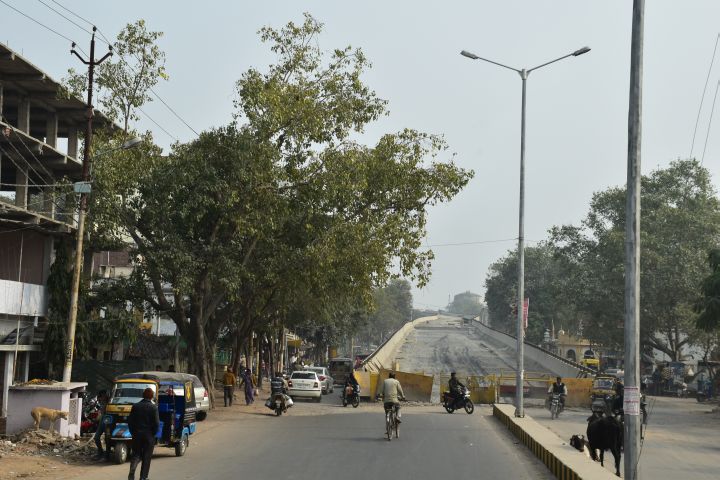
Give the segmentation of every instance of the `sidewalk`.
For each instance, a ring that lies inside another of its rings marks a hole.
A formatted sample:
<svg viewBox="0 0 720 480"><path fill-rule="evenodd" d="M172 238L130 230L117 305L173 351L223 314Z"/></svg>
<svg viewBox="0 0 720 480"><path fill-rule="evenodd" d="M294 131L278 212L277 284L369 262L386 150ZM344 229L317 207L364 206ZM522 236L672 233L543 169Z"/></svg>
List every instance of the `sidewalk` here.
<svg viewBox="0 0 720 480"><path fill-rule="evenodd" d="M718 479L717 459L720 452L715 441L720 424L720 414L713 413L714 404L699 403L694 399L683 399L668 397L648 397L648 424L645 431L645 439L641 449L639 467L642 478L651 478L656 480L690 478L694 480ZM557 420L551 420L548 410L538 408L526 407L526 411L539 423L558 435L567 443L573 434L585 434L590 410L573 408L565 410ZM606 462L605 468L610 470L612 462Z"/></svg>

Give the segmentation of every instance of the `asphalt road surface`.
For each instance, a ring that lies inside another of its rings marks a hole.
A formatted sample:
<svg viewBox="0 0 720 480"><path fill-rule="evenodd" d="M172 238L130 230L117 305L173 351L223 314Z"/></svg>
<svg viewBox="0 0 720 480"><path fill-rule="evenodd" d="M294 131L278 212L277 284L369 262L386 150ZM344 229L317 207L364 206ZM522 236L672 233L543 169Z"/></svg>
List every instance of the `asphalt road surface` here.
<svg viewBox="0 0 720 480"><path fill-rule="evenodd" d="M506 431L492 416L489 407L477 408L474 414L447 414L439 407L407 407L403 409L400 438L388 442L384 435L384 418L381 405L364 403L357 409L297 402L288 415L276 417L260 412L215 415L214 425L199 425L199 433L193 436L186 456L177 459L170 450L159 449L153 460L150 475L151 480L209 479L241 478L246 479L310 480L331 478L364 480L385 478L435 480L447 478L528 479L551 479L549 471ZM86 468L77 476L63 478L81 478L85 480L127 479L128 465L97 464ZM326 404L337 400L331 397L323 397Z"/></svg>
<svg viewBox="0 0 720 480"><path fill-rule="evenodd" d="M438 319L417 327L407 337L396 357L400 365L400 371L421 372L436 376L436 384L433 392L432 401L439 402L439 375L447 375L452 371L456 371L461 379L471 375L499 374L503 371L515 371L516 360L515 349L495 342L490 338L478 335L467 326L463 326L461 320L456 317L442 316ZM532 360L525 358L525 372L546 372L547 370Z"/></svg>

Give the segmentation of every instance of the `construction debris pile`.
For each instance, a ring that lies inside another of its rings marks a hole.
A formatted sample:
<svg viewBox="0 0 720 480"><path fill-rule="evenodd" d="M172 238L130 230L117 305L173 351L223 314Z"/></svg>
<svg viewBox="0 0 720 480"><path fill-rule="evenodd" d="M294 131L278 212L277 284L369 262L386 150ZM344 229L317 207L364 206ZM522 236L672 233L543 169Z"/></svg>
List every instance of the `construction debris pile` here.
<svg viewBox="0 0 720 480"><path fill-rule="evenodd" d="M0 458L15 456L50 456L63 457L69 460L77 460L86 458L96 452L92 437L78 438L73 439L64 437L56 433L52 433L46 430L36 430L31 428L9 436L5 439L0 441Z"/></svg>

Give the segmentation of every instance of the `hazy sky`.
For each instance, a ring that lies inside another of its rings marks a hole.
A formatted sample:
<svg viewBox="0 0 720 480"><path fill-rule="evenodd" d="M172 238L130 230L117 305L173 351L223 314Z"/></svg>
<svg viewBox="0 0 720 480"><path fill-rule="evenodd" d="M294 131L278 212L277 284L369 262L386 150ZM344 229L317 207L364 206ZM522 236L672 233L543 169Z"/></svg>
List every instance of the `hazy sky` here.
<svg viewBox="0 0 720 480"><path fill-rule="evenodd" d="M248 67L266 67L273 59L267 47L259 42L256 32L263 25L281 26L290 20L300 21L305 10L326 24L320 45L327 49L349 45L362 47L374 65L365 80L382 97L389 100L390 116L369 127L366 137L370 143L383 133L408 127L445 135L458 164L475 170L477 176L453 202L431 209L427 241L429 245L502 240L506 241L459 246L436 246L432 280L426 288L415 292L416 307L445 306L449 295L467 290L483 293L488 266L512 247L517 233L520 102L521 79L513 72L459 56L461 49L520 68L535 66L586 45L592 47L591 53L555 64L531 74L528 84L526 239L540 241L552 225L578 222L584 215L593 192L625 182L631 0L405 1L340 2L336 1L88 1L59 0L62 4L95 23L111 39L127 23L144 17L149 28L166 32L159 45L166 51L170 81L156 87L157 92L197 131L230 121L235 82ZM699 103L715 41L720 29L720 3L716 0L655 0L646 2L643 149L643 172L648 172L679 157L688 157ZM69 43L0 4L0 39L59 80L69 66L80 67L69 53ZM90 36L35 0L3 0L86 46ZM144 110L179 140L191 140L194 134L156 101ZM694 155L701 156L713 96L720 73L720 59L711 77ZM715 174L720 164L720 133L716 127L709 140L704 164ZM159 144L167 147L173 140L146 119L138 127L152 129ZM42 0L80 23L50 0Z"/></svg>

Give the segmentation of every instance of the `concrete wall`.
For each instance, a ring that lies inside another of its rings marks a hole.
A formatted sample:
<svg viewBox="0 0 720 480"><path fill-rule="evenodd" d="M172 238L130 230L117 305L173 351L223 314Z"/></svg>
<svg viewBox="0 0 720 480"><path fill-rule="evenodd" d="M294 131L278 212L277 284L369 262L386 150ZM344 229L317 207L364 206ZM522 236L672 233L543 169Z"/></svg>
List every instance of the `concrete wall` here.
<svg viewBox="0 0 720 480"><path fill-rule="evenodd" d="M364 361L364 366L368 371L377 372L384 369L395 369L395 357L404 343L409 333L418 325L426 323L433 320L437 320L438 316L429 316L420 318L406 323L399 329L374 352Z"/></svg>
<svg viewBox="0 0 720 480"><path fill-rule="evenodd" d="M585 373L587 370L580 366L526 342L524 352L526 359L530 359L546 368L550 373L564 377L575 378L581 373ZM502 344L510 347L516 349L517 345L517 341L515 337L493 329L475 320L473 324L477 333L490 338Z"/></svg>
<svg viewBox="0 0 720 480"><path fill-rule="evenodd" d="M54 429L63 436L72 438L80 434L80 430L82 403L81 399L77 398L77 393L70 390L48 389L24 389L11 387L9 391L7 424L6 429L7 434L13 434L34 426L34 421L31 415L31 410L35 407L43 407L68 412L68 419L61 419L55 422ZM41 422L41 429L49 429L49 423L46 419Z"/></svg>

